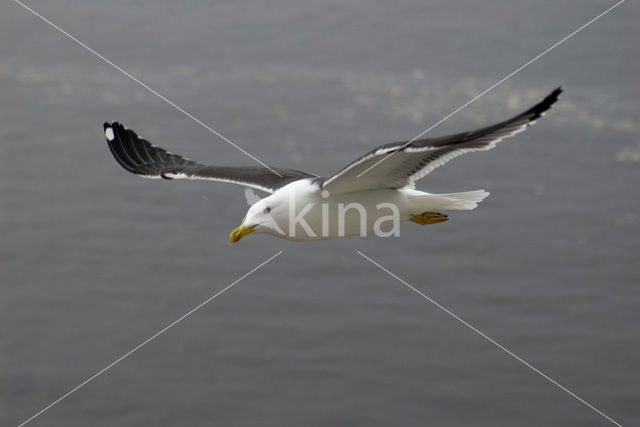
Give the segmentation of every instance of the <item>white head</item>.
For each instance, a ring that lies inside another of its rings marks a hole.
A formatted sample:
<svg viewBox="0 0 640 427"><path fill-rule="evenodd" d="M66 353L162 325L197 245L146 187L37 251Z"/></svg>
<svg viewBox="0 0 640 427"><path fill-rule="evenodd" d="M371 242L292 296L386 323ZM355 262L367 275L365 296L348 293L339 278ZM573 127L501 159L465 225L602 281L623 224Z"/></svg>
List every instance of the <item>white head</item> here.
<svg viewBox="0 0 640 427"><path fill-rule="evenodd" d="M290 217L295 218L300 211L315 205L314 201L320 197L320 189L308 179L302 179L283 186L267 197L253 203L240 226L231 232L229 239L230 244L237 242L244 236L254 232L270 234L279 237L288 238L291 226ZM255 200L253 196L246 199L251 202Z"/></svg>
<svg viewBox="0 0 640 427"><path fill-rule="evenodd" d="M232 231L229 237L229 243L236 243L243 237L254 232L276 235L281 235L285 234L281 227L286 226L288 217L288 198L284 192L277 192L269 196L254 203L249 209L241 225Z"/></svg>

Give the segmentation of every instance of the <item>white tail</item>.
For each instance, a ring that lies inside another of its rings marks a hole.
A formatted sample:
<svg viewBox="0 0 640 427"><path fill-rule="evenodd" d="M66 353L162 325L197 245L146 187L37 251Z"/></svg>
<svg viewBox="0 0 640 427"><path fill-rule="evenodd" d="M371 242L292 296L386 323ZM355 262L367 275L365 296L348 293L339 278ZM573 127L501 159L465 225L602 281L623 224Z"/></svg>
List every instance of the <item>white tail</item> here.
<svg viewBox="0 0 640 427"><path fill-rule="evenodd" d="M477 204L488 196L489 192L482 190L476 190L474 191L445 194L433 194L418 192L420 194L410 194L409 199L415 207L417 212L421 212L431 210L471 210L477 207Z"/></svg>

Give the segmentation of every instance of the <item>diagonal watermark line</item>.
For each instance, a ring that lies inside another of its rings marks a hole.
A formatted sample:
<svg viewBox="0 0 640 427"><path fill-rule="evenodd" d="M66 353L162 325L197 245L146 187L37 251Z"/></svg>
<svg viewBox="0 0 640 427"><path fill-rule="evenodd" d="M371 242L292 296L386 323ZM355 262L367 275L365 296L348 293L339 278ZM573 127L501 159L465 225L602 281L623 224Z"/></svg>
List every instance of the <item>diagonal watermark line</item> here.
<svg viewBox="0 0 640 427"><path fill-rule="evenodd" d="M360 251L355 251L361 256L412 290L437 307L493 344L535 372L591 409L612 423L619 427L624 427L619 423L570 390L508 349L448 309L384 267Z"/></svg>
<svg viewBox="0 0 640 427"><path fill-rule="evenodd" d="M22 427L84 386L129 356L192 314L231 288L239 282L253 273L284 252L280 251L257 266L233 282L186 313L145 340L129 351L75 387L67 392L23 422L17 426Z"/></svg>
<svg viewBox="0 0 640 427"><path fill-rule="evenodd" d="M282 175L236 144L193 115L158 92L137 78L76 38L20 1L18 0L12 0L34 15L72 40L76 43L90 52L146 89L150 92L166 102L173 107L237 149L265 167L278 176L282 177Z"/></svg>
<svg viewBox="0 0 640 427"><path fill-rule="evenodd" d="M397 149L392 152L356 176L358 178L399 151L413 142L431 130L481 97L537 60L588 26L627 0L621 0L615 4L554 44L512 72L507 75L473 98L416 136Z"/></svg>

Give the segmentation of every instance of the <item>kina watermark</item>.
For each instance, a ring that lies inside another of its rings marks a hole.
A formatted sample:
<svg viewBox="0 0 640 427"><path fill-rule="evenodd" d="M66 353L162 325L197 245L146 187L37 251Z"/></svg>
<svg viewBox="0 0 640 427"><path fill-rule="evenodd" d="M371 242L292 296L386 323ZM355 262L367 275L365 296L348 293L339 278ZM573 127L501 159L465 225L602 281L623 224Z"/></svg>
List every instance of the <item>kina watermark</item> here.
<svg viewBox="0 0 640 427"><path fill-rule="evenodd" d="M247 203L251 206L243 222L248 226L256 226L258 231L264 232L295 240L313 240L352 236L365 236L371 234L381 237L400 237L400 222L405 219L401 213L407 209L401 209L398 203L391 201L372 202L367 199L361 200L354 200L347 195L330 198L327 189L311 195L305 192L289 191L280 197L269 197L262 199L250 188L246 188L244 193Z"/></svg>

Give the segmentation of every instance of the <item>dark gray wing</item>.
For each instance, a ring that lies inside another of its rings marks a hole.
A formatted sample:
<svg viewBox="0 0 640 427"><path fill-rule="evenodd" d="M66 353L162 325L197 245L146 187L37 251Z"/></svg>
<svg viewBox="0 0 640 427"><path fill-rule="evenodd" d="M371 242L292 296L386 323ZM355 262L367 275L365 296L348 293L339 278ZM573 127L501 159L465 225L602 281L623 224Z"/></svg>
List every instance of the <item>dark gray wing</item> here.
<svg viewBox="0 0 640 427"><path fill-rule="evenodd" d="M118 122L104 123L105 136L110 149L117 162L126 170L137 175L148 178L210 180L237 184L254 188L272 193L279 188L294 181L307 178L314 178L317 176L296 170L276 168L271 169L256 166L238 167L210 166L200 164L176 154L171 153L141 138L132 130L126 128Z"/></svg>
<svg viewBox="0 0 640 427"><path fill-rule="evenodd" d="M538 119L557 101L562 89L558 87L543 100L528 110L510 119L497 124L476 130L442 137L417 140L410 142L399 142L386 144L376 148L350 164L334 175L322 182L322 188L333 194L382 188L412 188L416 181L455 157L466 152L474 151L489 150L504 138L512 136L524 130Z"/></svg>

